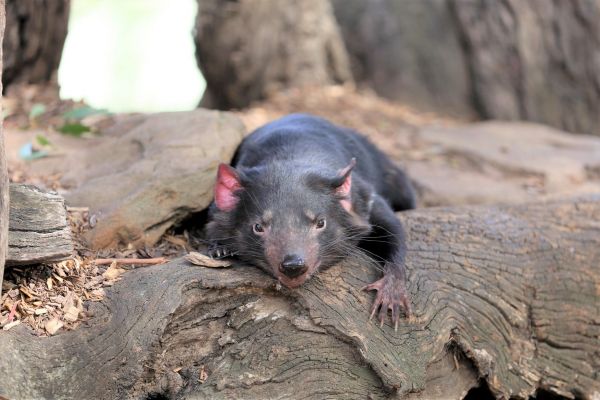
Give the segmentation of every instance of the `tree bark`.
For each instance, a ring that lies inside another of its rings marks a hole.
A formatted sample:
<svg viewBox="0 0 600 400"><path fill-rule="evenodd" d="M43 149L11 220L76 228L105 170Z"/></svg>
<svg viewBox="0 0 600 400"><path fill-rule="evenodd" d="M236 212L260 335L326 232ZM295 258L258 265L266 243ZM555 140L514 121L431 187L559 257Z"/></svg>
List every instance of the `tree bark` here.
<svg viewBox="0 0 600 400"><path fill-rule="evenodd" d="M490 2L483 0L469 2L450 0L469 61L474 93L481 113L485 118L521 119L545 123L572 132L600 134L600 64L596 61L600 56L600 0L549 1L525 2L517 0L506 0Z"/></svg>
<svg viewBox="0 0 600 400"><path fill-rule="evenodd" d="M18 82L23 83L43 83L51 81L58 69L67 32L70 4L70 0L7 0L6 5L6 11L7 27L3 44L4 54L3 81L5 86Z"/></svg>
<svg viewBox="0 0 600 400"><path fill-rule="evenodd" d="M342 83L352 81L347 54L332 13L329 2L320 0L306 0L291 2L275 0L243 0L237 1L199 0L195 32L196 56L206 82L206 90L201 105L221 109L239 108L247 106L253 101L264 98L268 93L298 86Z"/></svg>
<svg viewBox="0 0 600 400"><path fill-rule="evenodd" d="M43 191L33 186L11 184L9 193L11 198L10 207L8 253L6 259L6 265L24 265L53 262L63 260L73 255L74 248L70 227L68 223L64 200L61 196L56 193Z"/></svg>
<svg viewBox="0 0 600 400"><path fill-rule="evenodd" d="M477 115L483 118L536 121L572 132L600 135L600 56L600 0L538 1L504 0L428 0L409 2L390 0L331 0L352 61L353 71L357 80L374 88L378 94L410 104L425 110L447 113L467 117Z"/></svg>
<svg viewBox="0 0 600 400"><path fill-rule="evenodd" d="M189 399L212 398L358 398L462 399L469 389L485 381L494 395L523 400L541 389L566 398L593 399L600 391L600 356L598 345L600 313L600 196L511 206L422 209L401 214L408 238L408 287L415 315L401 323L397 332L387 324L382 327L367 320L373 295L359 289L379 275L374 267L360 260L350 260L324 271L297 290L278 289L273 279L254 267L238 266L228 269L201 268L178 259L170 264L133 270L111 288L105 301L89 305L88 314L93 315L85 327L49 338L33 338L21 325L0 336L0 367L3 372L0 394L12 398L145 398L150 394Z"/></svg>
<svg viewBox="0 0 600 400"><path fill-rule="evenodd" d="M7 252L8 243L7 238L8 234L9 200L8 176L4 146L4 139L2 115L0 113L0 294L1 296L5 260ZM0 44L3 44L4 31L6 18L5 7L5 0L0 0ZM3 58L2 49L0 46L0 100L1 98L3 77L2 76L2 70Z"/></svg>

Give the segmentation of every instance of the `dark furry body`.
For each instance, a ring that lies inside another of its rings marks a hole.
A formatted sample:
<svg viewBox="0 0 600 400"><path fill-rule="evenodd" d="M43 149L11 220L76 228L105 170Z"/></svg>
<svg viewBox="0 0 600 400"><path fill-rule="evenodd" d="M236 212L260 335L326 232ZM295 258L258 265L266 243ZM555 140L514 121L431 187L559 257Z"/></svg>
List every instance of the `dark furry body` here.
<svg viewBox="0 0 600 400"><path fill-rule="evenodd" d="M281 278L273 260L282 254L299 253L318 262L315 269L329 267L344 258L358 245L364 247L383 265L384 277L366 288L378 291L372 314L381 306L380 317L382 321L389 308L396 323L400 307L408 314L409 308L404 289L405 274L404 269L405 246L403 228L393 212L414 208L415 200L413 189L406 175L369 141L352 130L337 126L321 118L300 114L293 114L263 126L244 139L235 154L232 165L239 174L241 189L235 192L237 206L232 211L224 212L213 205L207 230L209 238L213 240L213 254L233 253ZM341 207L341 200L332 189L341 185L344 179L339 173L352 163L352 158L357 160L351 174L350 206ZM258 240L248 227L264 218L266 212L269 217L276 240ZM315 235L302 212L327 217L327 228Z"/></svg>
<svg viewBox="0 0 600 400"><path fill-rule="evenodd" d="M244 140L238 148L231 163L234 168L245 168L280 163L286 169L296 168L334 172L344 168L353 157L358 161L353 173L358 185L371 184L375 192L385 199L394 211L413 209L415 205L415 196L410 182L402 170L397 167L376 147L364 137L350 129L335 125L322 118L303 114L292 114L270 123L256 130Z"/></svg>

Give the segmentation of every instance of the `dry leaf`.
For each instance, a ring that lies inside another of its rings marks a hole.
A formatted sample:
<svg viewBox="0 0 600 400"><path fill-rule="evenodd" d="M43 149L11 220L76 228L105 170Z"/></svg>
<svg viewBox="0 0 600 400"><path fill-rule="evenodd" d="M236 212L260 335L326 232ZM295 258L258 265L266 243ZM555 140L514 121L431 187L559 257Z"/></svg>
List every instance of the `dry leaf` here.
<svg viewBox="0 0 600 400"><path fill-rule="evenodd" d="M69 322L73 322L77 321L80 311L77 307L73 306L69 306L65 308L64 313L64 319Z"/></svg>
<svg viewBox="0 0 600 400"><path fill-rule="evenodd" d="M53 318L46 323L45 328L45 330L49 333L47 334L54 335L63 325L63 323L59 320L57 318Z"/></svg>
<svg viewBox="0 0 600 400"><path fill-rule="evenodd" d="M34 311L35 315L40 315L45 314L49 311L45 308L38 308L40 309L35 309Z"/></svg>
<svg viewBox="0 0 600 400"><path fill-rule="evenodd" d="M20 320L16 320L14 321L9 323L3 326L5 327L1 328L6 331L14 327L15 326L19 325L21 322Z"/></svg>
<svg viewBox="0 0 600 400"><path fill-rule="evenodd" d="M122 268L118 267L116 262L113 262L107 270L103 273L103 277L107 280L112 281L110 280L115 280L120 277L120 275L127 271L126 270Z"/></svg>
<svg viewBox="0 0 600 400"><path fill-rule="evenodd" d="M166 234L164 237L165 240L175 245L180 246L185 249L187 249L188 243L187 241L179 237L174 236Z"/></svg>
<svg viewBox="0 0 600 400"><path fill-rule="evenodd" d="M208 378L208 375L205 369L205 365L202 365L199 374L199 381L200 383L204 383Z"/></svg>
<svg viewBox="0 0 600 400"><path fill-rule="evenodd" d="M220 260L214 259L206 255L196 252L191 252L184 258L189 262L195 265L207 267L212 268L219 268L228 267L232 265L231 261L227 260Z"/></svg>

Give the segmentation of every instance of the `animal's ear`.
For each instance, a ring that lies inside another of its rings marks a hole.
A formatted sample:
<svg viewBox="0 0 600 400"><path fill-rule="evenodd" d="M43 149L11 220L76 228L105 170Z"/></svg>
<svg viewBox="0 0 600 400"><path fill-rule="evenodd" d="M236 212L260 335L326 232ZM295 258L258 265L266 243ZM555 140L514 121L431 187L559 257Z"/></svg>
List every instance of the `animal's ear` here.
<svg viewBox="0 0 600 400"><path fill-rule="evenodd" d="M352 186L352 170L356 164L356 159L352 157L350 164L338 172L338 181L335 188L335 194L340 197L340 202L342 206L346 211L351 212L352 210L351 190Z"/></svg>
<svg viewBox="0 0 600 400"><path fill-rule="evenodd" d="M218 169L216 183L214 192L215 202L216 205L219 210L227 212L233 210L237 204L239 200L235 193L236 192L243 189L238 171L226 164L220 163Z"/></svg>

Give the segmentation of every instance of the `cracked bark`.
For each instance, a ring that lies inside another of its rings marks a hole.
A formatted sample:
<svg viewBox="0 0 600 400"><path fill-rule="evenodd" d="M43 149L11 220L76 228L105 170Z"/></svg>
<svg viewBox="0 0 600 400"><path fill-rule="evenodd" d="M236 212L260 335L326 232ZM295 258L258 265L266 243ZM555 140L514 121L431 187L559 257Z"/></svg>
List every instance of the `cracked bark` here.
<svg viewBox="0 0 600 400"><path fill-rule="evenodd" d="M11 200L10 205L8 252L6 256L6 265L23 265L64 260L73 254L73 243L70 226L67 221L66 211L63 198L56 193L43 191L33 186L12 184L9 191Z"/></svg>
<svg viewBox="0 0 600 400"><path fill-rule="evenodd" d="M352 259L321 273L298 290L276 289L273 279L257 269L241 265L226 270L194 267L181 260L164 265L134 270L112 287L105 301L90 305L91 319L80 329L48 338L34 338L21 326L0 335L0 368L3 372L0 394L12 398L146 398L149 393L188 399L213 398L369 398L460 399L480 380L487 382L494 395L524 400L540 389L568 398L595 399L600 391L598 338L600 334L600 195L590 197L511 206L445 208L416 210L400 215L406 226L409 247L407 262L414 317L401 323L397 331L368 322L368 311L373 295L358 289L377 277L377 271L365 263ZM208 375L200 384L201 370Z"/></svg>

